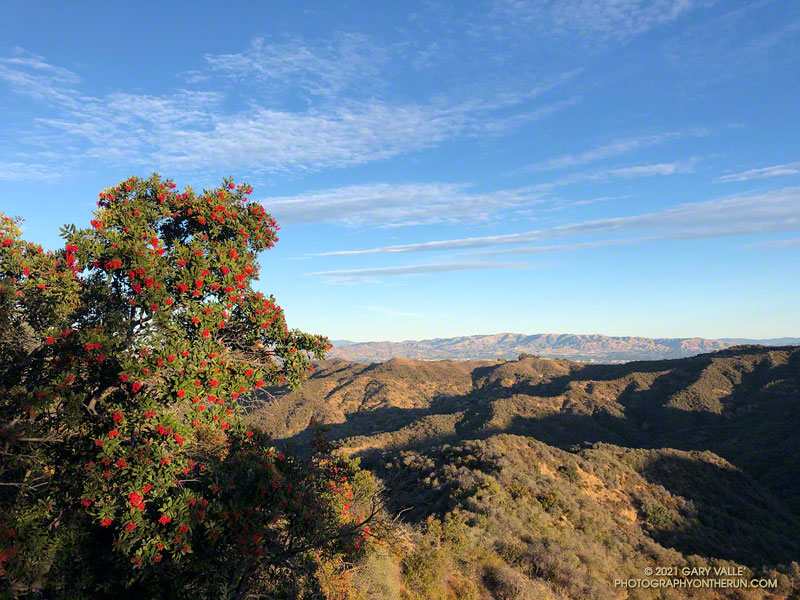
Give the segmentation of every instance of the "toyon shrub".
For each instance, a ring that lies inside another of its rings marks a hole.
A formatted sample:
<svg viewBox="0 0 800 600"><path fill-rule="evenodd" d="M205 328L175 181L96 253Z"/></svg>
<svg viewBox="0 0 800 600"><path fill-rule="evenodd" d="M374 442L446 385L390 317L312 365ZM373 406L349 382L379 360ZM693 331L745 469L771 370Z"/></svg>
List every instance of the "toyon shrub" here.
<svg viewBox="0 0 800 600"><path fill-rule="evenodd" d="M287 598L319 593L318 573L352 561L372 535L368 523L374 516L373 479L353 461L332 455L330 445L318 436L311 457L303 459L277 451L265 434L245 427L240 402L264 386L298 386L331 346L325 337L289 329L276 299L252 289L259 272L257 254L275 245L278 226L261 205L248 199L252 188L225 180L222 187L198 194L154 175L147 179L132 178L102 192L90 228L63 227L64 249L52 252L22 239L18 221L2 216L0 235L0 592L13 597L172 597L241 598L258 593Z"/></svg>

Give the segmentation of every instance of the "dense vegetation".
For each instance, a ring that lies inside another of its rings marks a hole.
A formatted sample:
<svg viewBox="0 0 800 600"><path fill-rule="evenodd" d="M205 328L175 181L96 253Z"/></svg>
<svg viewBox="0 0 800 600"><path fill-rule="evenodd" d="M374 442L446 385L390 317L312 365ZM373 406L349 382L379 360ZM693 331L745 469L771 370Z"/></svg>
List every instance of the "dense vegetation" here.
<svg viewBox="0 0 800 600"><path fill-rule="evenodd" d="M352 597L375 598L601 598L798 598L800 588L800 347L766 348L750 346L685 359L612 365L593 365L525 356L515 361L432 362L398 359L372 366L338 360L324 361L304 387L294 392L272 390L277 399L254 409L246 418L287 443L302 445L307 436L303 422L313 417L330 423L330 435L344 444L340 453L359 456L391 489L391 510L401 517L404 534L391 553L370 552L361 561L352 582ZM747 578L762 577L776 581L775 589L622 590L614 580L643 577L645 567L666 566L742 568Z"/></svg>
<svg viewBox="0 0 800 600"><path fill-rule="evenodd" d="M248 199L252 188L226 180L222 187L197 194L154 175L146 180L132 178L102 192L90 228L64 227L64 248L53 253L22 239L18 222L3 215L0 231L0 595L35 598L158 597L242 598L258 593L290 598L319 593L321 582L342 573L344 562L362 552L374 511L374 480L351 459L331 456L325 439L316 438L314 455L303 460L276 449L267 435L244 426L238 400L266 384L296 387L311 370L310 357L322 358L330 344L321 336L290 330L274 298L252 290L259 268L255 256L275 244L277 225L259 204Z"/></svg>

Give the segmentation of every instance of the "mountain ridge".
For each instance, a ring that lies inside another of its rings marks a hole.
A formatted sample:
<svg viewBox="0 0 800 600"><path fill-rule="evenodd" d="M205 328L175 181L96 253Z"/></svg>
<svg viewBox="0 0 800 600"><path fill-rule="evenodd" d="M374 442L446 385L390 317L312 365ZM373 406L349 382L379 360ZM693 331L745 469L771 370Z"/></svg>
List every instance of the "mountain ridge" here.
<svg viewBox="0 0 800 600"><path fill-rule="evenodd" d="M521 354L533 354L551 358L560 358L585 362L614 363L642 360L656 360L688 357L707 352L712 352L743 344L758 344L769 346L800 344L800 338L783 338L756 340L741 338L712 339L699 337L679 338L650 338L638 336L608 336L601 334L555 334L551 333L525 334L502 332L501 333L415 340L405 340L401 342L350 342L335 344L329 357L338 357L357 362L382 362L395 358L408 358L420 360L458 360L515 359Z"/></svg>

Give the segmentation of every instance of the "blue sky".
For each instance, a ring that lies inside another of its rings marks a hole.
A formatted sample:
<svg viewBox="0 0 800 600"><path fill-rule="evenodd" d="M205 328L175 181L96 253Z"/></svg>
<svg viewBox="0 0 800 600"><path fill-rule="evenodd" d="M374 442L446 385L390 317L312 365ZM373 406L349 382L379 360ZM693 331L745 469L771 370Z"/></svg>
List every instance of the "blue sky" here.
<svg viewBox="0 0 800 600"><path fill-rule="evenodd" d="M800 3L790 1L632 0L496 0L492 2L304 3L301 7L252 2L6 3L0 32L0 211L25 218L25 236L54 249L62 223L88 224L99 191L129 176L156 172L197 189L218 185L225 175L248 183L282 227L279 244L263 256L260 289L276 295L292 327L358 341L417 339L491 333L593 333L663 337L775 337L800 335L800 59Z"/></svg>

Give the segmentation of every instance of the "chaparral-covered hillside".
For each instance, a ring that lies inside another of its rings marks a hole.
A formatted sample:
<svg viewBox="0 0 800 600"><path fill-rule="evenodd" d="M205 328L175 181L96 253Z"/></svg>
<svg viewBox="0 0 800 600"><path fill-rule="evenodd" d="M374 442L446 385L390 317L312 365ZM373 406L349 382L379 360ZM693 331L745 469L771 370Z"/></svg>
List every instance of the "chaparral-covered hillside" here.
<svg viewBox="0 0 800 600"><path fill-rule="evenodd" d="M375 470L387 487L390 507L405 531L402 542L371 555L353 574L353 585L371 598L796 598L800 565L800 348L743 346L684 359L600 365L525 356L509 361L422 361L395 359L379 364L360 364L338 359L322 361L306 385L293 393L273 388L251 409L248 419L286 444L303 446L311 418L330 425L330 437L341 442L340 453L361 457L363 466ZM772 589L622 589L614 580L642 577L646 566L742 568L748 577L766 577L779 586Z"/></svg>

